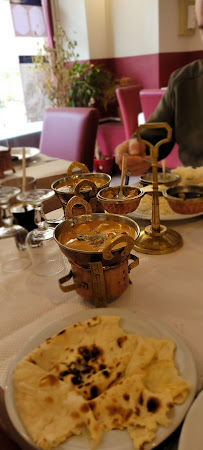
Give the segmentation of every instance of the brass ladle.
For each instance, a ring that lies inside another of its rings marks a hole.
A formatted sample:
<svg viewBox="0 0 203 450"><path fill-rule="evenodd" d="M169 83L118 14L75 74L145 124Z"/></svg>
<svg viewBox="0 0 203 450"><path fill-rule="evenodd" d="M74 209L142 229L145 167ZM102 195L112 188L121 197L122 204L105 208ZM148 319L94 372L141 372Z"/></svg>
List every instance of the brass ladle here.
<svg viewBox="0 0 203 450"><path fill-rule="evenodd" d="M125 199L126 197L123 192L123 185L126 172L127 158L128 155L127 154L123 154L122 163L121 179L119 191L117 195L116 194L116 198L121 199Z"/></svg>

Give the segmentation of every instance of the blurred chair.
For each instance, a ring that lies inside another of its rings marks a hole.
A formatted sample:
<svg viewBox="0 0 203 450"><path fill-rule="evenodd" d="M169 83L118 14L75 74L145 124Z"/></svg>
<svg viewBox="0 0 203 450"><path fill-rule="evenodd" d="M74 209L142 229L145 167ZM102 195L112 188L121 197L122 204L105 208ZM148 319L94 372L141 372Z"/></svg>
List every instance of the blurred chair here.
<svg viewBox="0 0 203 450"><path fill-rule="evenodd" d="M156 108L164 92L164 89L142 89L139 94L140 98L141 106L143 114L144 114L145 122L147 121L152 113Z"/></svg>
<svg viewBox="0 0 203 450"><path fill-rule="evenodd" d="M44 114L43 125L40 141L40 151L44 154L69 161L78 161L85 164L91 172L93 170L94 152L99 118L99 114L97 108L81 107L69 107L65 108L50 108L46 110Z"/></svg>
<svg viewBox="0 0 203 450"><path fill-rule="evenodd" d="M121 114L125 132L126 139L129 139L136 130L138 126L138 115L142 111L139 93L143 87L139 85L132 85L130 86L122 87L116 89L116 94Z"/></svg>
<svg viewBox="0 0 203 450"><path fill-rule="evenodd" d="M139 92L142 111L144 115L145 123L149 118L152 113L153 113L161 99L163 94L164 94L164 89L143 89ZM169 155L165 158L167 167L172 169L182 165L178 155L178 144L175 144L172 150Z"/></svg>

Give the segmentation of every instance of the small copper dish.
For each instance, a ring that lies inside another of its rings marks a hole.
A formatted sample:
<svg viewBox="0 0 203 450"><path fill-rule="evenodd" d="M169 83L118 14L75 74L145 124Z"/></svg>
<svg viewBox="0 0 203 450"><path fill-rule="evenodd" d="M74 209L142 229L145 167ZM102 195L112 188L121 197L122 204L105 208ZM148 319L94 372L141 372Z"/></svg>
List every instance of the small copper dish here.
<svg viewBox="0 0 203 450"><path fill-rule="evenodd" d="M102 205L105 211L114 214L124 215L132 212L136 210L139 205L141 198L144 194L141 188L133 186L123 186L123 193L126 198L117 198L121 186L114 186L112 187L107 187L100 190L97 195L97 198Z"/></svg>
<svg viewBox="0 0 203 450"><path fill-rule="evenodd" d="M177 213L189 215L196 214L203 212L203 186L191 185L186 185L184 186L177 186L169 188L163 192L163 195L167 200L172 210Z"/></svg>
<svg viewBox="0 0 203 450"><path fill-rule="evenodd" d="M158 184L162 184L168 186L173 186L179 183L181 179L180 176L174 173L166 173L165 176L162 172L158 172L157 177L158 175ZM146 186L152 184L153 180L153 173L148 173L143 175L139 178L139 182L142 186Z"/></svg>
<svg viewBox="0 0 203 450"><path fill-rule="evenodd" d="M85 200L89 202L91 198L95 198L98 191L103 187L108 186L111 180L110 175L102 173L90 173L89 173L67 176L63 178L59 179L52 183L51 188L52 188L64 207L65 207L70 199L75 195L81 195Z"/></svg>

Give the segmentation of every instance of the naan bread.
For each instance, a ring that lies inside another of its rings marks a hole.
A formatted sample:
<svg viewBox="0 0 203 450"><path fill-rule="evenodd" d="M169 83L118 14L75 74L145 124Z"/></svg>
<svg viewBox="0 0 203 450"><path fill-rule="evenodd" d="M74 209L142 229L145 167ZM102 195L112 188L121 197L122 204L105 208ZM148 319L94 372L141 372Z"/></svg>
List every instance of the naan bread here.
<svg viewBox="0 0 203 450"><path fill-rule="evenodd" d="M55 336L49 339L38 348L29 354L29 360L35 363L42 368L49 371L66 383L71 380L76 389L89 401L104 391L114 382L123 375L128 364L136 347L137 337L126 334L119 325L119 317L109 317L104 316L91 319L82 323L78 323L64 330Z"/></svg>
<svg viewBox="0 0 203 450"><path fill-rule="evenodd" d="M68 385L62 382L52 374L48 373L39 367L23 359L16 368L13 379L13 384L16 407L23 422L27 430L40 448L49 449L58 445L72 435L78 435L87 430L94 443L94 446L98 444L101 434L99 427L88 404L73 388L71 383Z"/></svg>
<svg viewBox="0 0 203 450"><path fill-rule="evenodd" d="M169 339L158 339L126 333L119 325L120 318L116 316L98 316L84 322L80 322L63 330L55 336L51 337L27 355L16 367L13 377L13 391L17 409L21 418L32 438L42 449L50 449L65 441L70 435L87 434L91 440L91 449L96 448L104 432L114 429L127 429L133 441L135 450L141 450L146 442L151 442L154 438L159 425L168 426L170 422L168 414L175 404L183 403L188 393L189 387L188 383L180 377L174 362L175 344Z"/></svg>
<svg viewBox="0 0 203 450"><path fill-rule="evenodd" d="M134 375L121 381L116 385L111 387L108 392L102 394L94 400L90 401L90 406L100 426L105 432L115 428L122 429L127 428L134 442L135 449L139 449L144 443L149 442L154 438L158 425L168 426L169 422L167 415L173 405L173 400L170 391L166 390L163 394L153 394L144 387L143 378L141 375ZM140 436L140 428L142 431Z"/></svg>

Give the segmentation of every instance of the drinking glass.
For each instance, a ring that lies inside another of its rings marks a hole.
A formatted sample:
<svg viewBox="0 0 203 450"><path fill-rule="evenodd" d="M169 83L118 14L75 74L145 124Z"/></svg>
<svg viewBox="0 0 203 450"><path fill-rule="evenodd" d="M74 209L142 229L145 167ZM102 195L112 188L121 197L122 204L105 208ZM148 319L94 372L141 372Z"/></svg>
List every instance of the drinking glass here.
<svg viewBox="0 0 203 450"><path fill-rule="evenodd" d="M20 192L20 188L10 186L10 187L0 185L0 198L1 218L0 235L0 239L14 238L15 242L15 251L11 249L9 244L7 250L7 257L3 258L2 267L3 271L11 272L15 272L23 270L30 266L31 264L30 258L26 256L26 245L25 243L28 232L26 229L19 225L15 225L13 222L13 217L10 211L10 199L16 196Z"/></svg>
<svg viewBox="0 0 203 450"><path fill-rule="evenodd" d="M31 191L26 191L17 195L18 200L25 203L33 203L35 212L34 221L37 226L38 227L28 233L26 240L27 249L31 259L33 271L36 275L43 276L51 276L60 273L64 268L64 262L63 257L53 237L54 227L49 226L47 222L46 217L43 211L43 202L53 197L56 194L50 189L35 189Z"/></svg>

